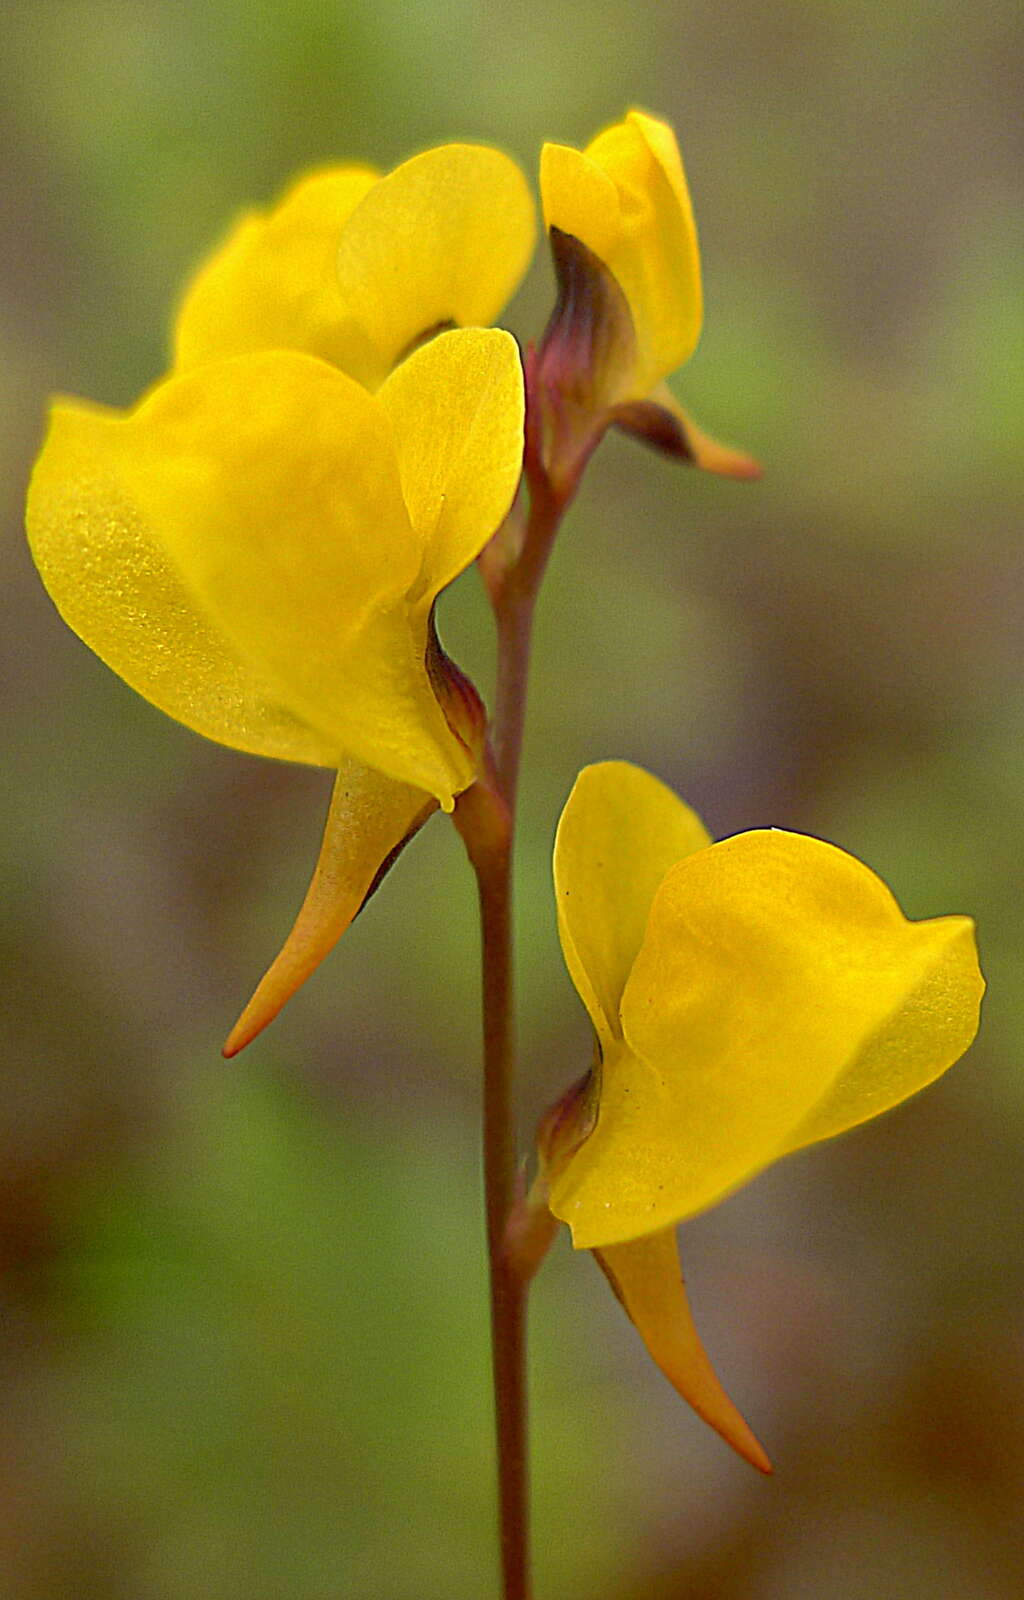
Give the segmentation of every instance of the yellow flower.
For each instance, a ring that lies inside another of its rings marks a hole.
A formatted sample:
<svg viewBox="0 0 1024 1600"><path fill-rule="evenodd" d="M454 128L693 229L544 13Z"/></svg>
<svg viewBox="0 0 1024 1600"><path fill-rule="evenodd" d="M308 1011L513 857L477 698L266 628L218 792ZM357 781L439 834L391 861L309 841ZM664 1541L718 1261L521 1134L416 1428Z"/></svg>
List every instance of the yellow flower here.
<svg viewBox="0 0 1024 1600"><path fill-rule="evenodd" d="M354 917L387 859L433 807L448 808L476 776L478 734L472 690L439 651L431 618L436 597L477 555L506 514L517 488L522 454L523 398L519 352L511 336L495 329L446 331L410 355L373 394L333 365L298 350L261 351L207 362L167 378L128 414L66 402L58 404L30 486L27 520L33 555L63 619L133 688L191 729L243 751L339 769L319 872L296 930L231 1045L236 1049L274 1014Z"/></svg>
<svg viewBox="0 0 1024 1600"><path fill-rule="evenodd" d="M508 334L478 330L497 316L528 265L534 238L534 205L516 165L495 149L457 144L425 151L384 176L357 166L314 170L295 183L271 211L243 216L182 297L174 333L174 374L127 416L66 402L57 406L30 493L28 527L37 564L65 620L140 693L187 725L236 749L338 769L319 862L295 928L224 1047L231 1054L264 1026L339 938L403 844L438 803L447 810L475 777L482 713L475 691L439 649L431 615L437 593L474 559L509 510L521 469L523 401L518 351Z"/></svg>
<svg viewBox="0 0 1024 1600"><path fill-rule="evenodd" d="M759 469L750 457L714 442L683 412L663 380L693 354L702 328L702 295L699 252L689 193L674 133L665 123L635 109L621 122L603 131L583 150L546 143L541 156L541 192L559 283L559 301L541 352L541 370L563 398L643 437L649 443L709 470L737 477L755 477Z"/></svg>
<svg viewBox="0 0 1024 1600"><path fill-rule="evenodd" d="M535 227L533 202L519 169L498 150L457 143L422 152L382 178L365 166L312 171L293 185L270 212L245 215L196 276L183 298L174 331L174 365L180 370L216 358L271 348L303 350L337 365L367 387L376 388L399 361L427 336L448 327L486 326L494 321L519 283L532 255Z"/></svg>
<svg viewBox="0 0 1024 1600"><path fill-rule="evenodd" d="M543 1140L551 1213L569 1225L576 1247L594 1249L658 1364L699 1411L748 1457L765 1467L763 1452L720 1389L693 1331L678 1268L673 1227L719 1200L782 1156L878 1115L937 1078L967 1049L976 1032L982 987L971 920L957 916L910 923L885 885L868 868L827 842L774 829L747 833L713 844L697 816L655 778L626 762L587 767L578 778L559 825L553 862L564 959L597 1031L598 1061L590 1078L549 1118Z"/></svg>

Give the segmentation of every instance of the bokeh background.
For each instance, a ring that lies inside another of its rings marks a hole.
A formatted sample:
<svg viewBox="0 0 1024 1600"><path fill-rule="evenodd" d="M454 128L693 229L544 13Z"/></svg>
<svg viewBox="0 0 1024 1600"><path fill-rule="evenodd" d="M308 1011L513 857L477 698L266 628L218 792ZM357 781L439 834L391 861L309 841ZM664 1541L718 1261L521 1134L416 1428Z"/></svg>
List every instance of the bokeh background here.
<svg viewBox="0 0 1024 1600"><path fill-rule="evenodd" d="M600 450L559 545L539 619L518 882L523 1128L589 1061L588 1031L558 954L548 876L552 827L579 765L608 755L635 758L675 784L720 835L767 822L820 834L857 852L888 879L910 914L975 913L990 987L981 1041L940 1086L876 1125L792 1159L684 1230L684 1257L696 1314L722 1375L777 1461L777 1478L762 1482L674 1400L588 1259L559 1246L537 1285L532 1348L538 1600L1009 1600L1024 1593L1024 1351L1022 841L1024 826L1024 556L1018 514L1024 419L1020 203L1022 20L1015 1L520 0L251 0L12 0L0 52L2 651L5 716L2 871L0 1594L7 1600L490 1600L494 1596L490 1422L477 1140L477 977L472 885L451 828L428 827L328 964L247 1056L225 1065L217 1046L297 908L316 849L330 780L207 745L135 698L61 625L34 575L19 530L25 480L53 389L126 404L163 369L169 312L183 279L242 205L265 201L302 165L355 157L386 167L427 144L461 136L500 143L531 172L543 137L578 143L637 103L678 127L702 232L708 308L705 338L676 389L706 425L765 460L761 486L703 480L615 438ZM446 601L445 643L485 686L492 671L486 612L472 572ZM552 297L543 251L509 318L523 338L539 333Z"/></svg>

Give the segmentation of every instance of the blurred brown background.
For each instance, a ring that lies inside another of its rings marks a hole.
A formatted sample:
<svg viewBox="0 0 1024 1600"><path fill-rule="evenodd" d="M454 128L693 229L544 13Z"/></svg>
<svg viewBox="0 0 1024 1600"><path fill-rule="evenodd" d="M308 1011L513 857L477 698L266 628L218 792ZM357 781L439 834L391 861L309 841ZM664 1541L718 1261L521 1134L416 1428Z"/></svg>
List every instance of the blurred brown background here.
<svg viewBox="0 0 1024 1600"><path fill-rule="evenodd" d="M1018 513L1024 426L1019 168L1022 19L1015 3L671 0L204 3L191 0L16 0L6 8L0 82L3 663L7 718L2 842L5 1046L0 1179L0 1594L4 1600L478 1600L493 1596L491 1446L477 1150L477 974L472 886L451 828L430 825L330 962L259 1044L228 1066L217 1046L296 909L317 844L330 779L214 748L139 701L61 625L34 575L19 528L25 480L54 388L127 404L164 366L169 313L182 280L242 204L267 200L302 165L355 157L385 167L426 144L462 137L498 142L532 172L543 137L578 143L637 103L675 122L703 234L707 334L676 389L705 424L765 460L761 486L702 480L615 439L600 450L564 535L541 606L519 869L524 1128L588 1061L587 1029L558 955L548 877L552 827L579 765L611 755L637 759L674 784L721 834L769 822L833 838L883 873L910 914L974 913L990 987L981 1042L938 1088L874 1126L793 1159L683 1232L695 1313L723 1376L776 1460L777 1478L762 1483L671 1396L588 1260L559 1247L534 1296L533 1369L538 1600L1009 1600L1024 1593L1019 1511L1024 1474L1022 826L1024 822L1024 559ZM491 661L480 585L469 573L445 603L445 643L485 686ZM552 295L544 254L509 315L523 338L539 333Z"/></svg>

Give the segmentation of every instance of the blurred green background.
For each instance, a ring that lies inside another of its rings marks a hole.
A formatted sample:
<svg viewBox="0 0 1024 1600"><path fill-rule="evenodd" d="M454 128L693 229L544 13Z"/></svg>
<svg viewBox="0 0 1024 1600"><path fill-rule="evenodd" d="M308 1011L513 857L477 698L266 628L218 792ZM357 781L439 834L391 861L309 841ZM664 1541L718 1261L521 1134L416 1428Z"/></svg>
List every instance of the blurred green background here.
<svg viewBox="0 0 1024 1600"><path fill-rule="evenodd" d="M428 827L325 968L251 1052L225 1065L217 1046L297 908L317 846L330 780L207 745L138 700L60 624L30 566L19 530L24 484L53 389L126 404L162 370L174 295L238 207L271 198L297 167L339 158L389 165L425 145L458 137L498 142L532 172L543 137L578 143L637 103L673 120L685 154L702 235L708 308L705 339L675 387L705 425L764 459L763 485L704 480L615 438L596 457L557 552L539 619L519 871L523 1131L589 1060L587 1029L558 955L549 885L551 831L579 765L611 755L637 759L675 785L721 834L769 822L833 838L884 874L910 914L974 913L991 988L980 1043L939 1087L876 1125L791 1160L683 1231L694 1310L723 1378L775 1458L777 1478L763 1483L690 1415L653 1370L590 1260L558 1247L535 1292L532 1345L538 1600L1009 1599L1024 1593L1018 1506L1024 1486L1022 824L1024 820L1024 559L1018 515L1024 424L1018 114L1023 25L1016 3L652 0L254 1L12 0L0 57L0 191L5 215L0 340L3 669L7 716L2 848L5 1048L0 1175L0 1596L17 1600L493 1600L491 1444L477 1145L477 977L472 885L451 828ZM442 623L449 650L486 686L492 662L479 584L471 572L448 597ZM539 333L552 297L543 251L509 318L523 338Z"/></svg>

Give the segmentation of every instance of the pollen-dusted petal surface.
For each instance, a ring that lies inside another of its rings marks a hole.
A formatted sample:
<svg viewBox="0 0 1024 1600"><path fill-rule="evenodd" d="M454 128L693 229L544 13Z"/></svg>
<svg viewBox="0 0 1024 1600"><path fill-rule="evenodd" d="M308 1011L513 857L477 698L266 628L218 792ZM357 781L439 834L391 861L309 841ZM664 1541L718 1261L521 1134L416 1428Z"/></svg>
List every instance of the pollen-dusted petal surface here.
<svg viewBox="0 0 1024 1600"><path fill-rule="evenodd" d="M339 749L451 804L454 793L472 780L471 762L445 721L426 674L426 619L412 615L406 598L422 564L422 549L405 510L390 423L381 405L356 382L322 361L294 352L264 352L199 367L158 389L138 414L137 489L187 582L239 648L267 667L300 713L337 738Z"/></svg>
<svg viewBox="0 0 1024 1600"><path fill-rule="evenodd" d="M426 618L411 614L406 595L421 566L422 552L405 510L389 420L375 398L339 370L304 354L276 350L207 363L162 383L117 429L116 475L196 606L295 716L310 724L334 749L334 763L345 752L434 795L447 807L472 777L472 762L446 723L426 675Z"/></svg>
<svg viewBox="0 0 1024 1600"><path fill-rule="evenodd" d="M654 896L670 867L684 857L711 844L710 837L697 815L661 782L642 769L622 760L589 765L580 772L560 819L554 849L554 876L559 931L566 964L604 1044L620 1034L619 1007L629 973L640 949Z"/></svg>
<svg viewBox="0 0 1024 1600"><path fill-rule="evenodd" d="M299 180L270 212L245 215L197 274L185 294L176 321L174 339L175 367L182 369L225 356L273 348L303 350L341 366L344 371L367 363L367 341L342 300L335 267L341 230L358 203L378 179L370 168L346 167L311 172Z"/></svg>
<svg viewBox="0 0 1024 1600"><path fill-rule="evenodd" d="M597 1127L552 1186L552 1210L571 1225L576 1245L603 1245L664 1227L706 1207L786 1152L898 1102L945 1071L973 1039L982 989L970 921L957 917L908 923L883 882L855 859L822 841L783 832L746 833L694 854L671 869L655 896L644 940L622 997L623 1045L605 1056Z"/></svg>
<svg viewBox="0 0 1024 1600"><path fill-rule="evenodd" d="M197 604L119 470L129 419L118 412L63 401L54 407L48 437L32 476L26 518L32 553L48 591L68 625L138 693L183 724L216 741L255 754L325 766L334 765L337 752L333 741L277 700L275 686L246 660Z"/></svg>
<svg viewBox="0 0 1024 1600"><path fill-rule="evenodd" d="M764 1473L772 1471L769 1460L748 1425L723 1388L702 1345L692 1317L680 1267L675 1229L671 1227L645 1237L594 1251L598 1261L643 1340L649 1354L681 1396L745 1459Z"/></svg>
<svg viewBox="0 0 1024 1600"><path fill-rule="evenodd" d="M632 313L637 343L637 361L630 392L620 398L642 398L662 378L688 359L698 342L702 319L702 292L697 237L687 185L674 134L666 124L635 110L625 120L600 133L582 153L563 146L545 145L541 160L541 186L546 223L575 236L604 261L622 288Z"/></svg>
<svg viewBox="0 0 1024 1600"><path fill-rule="evenodd" d="M522 466L524 407L522 367L513 336L497 329L465 329L441 333L402 362L382 386L377 397L392 421L403 492L411 521L423 546L423 565L414 591L428 606L443 587L470 565L506 516L517 489Z"/></svg>
<svg viewBox="0 0 1024 1600"><path fill-rule="evenodd" d="M498 150L454 143L429 150L403 163L367 193L342 230L337 259L338 282L345 305L367 334L376 359L363 370L349 369L365 383L375 388L392 368L423 336L449 324L470 326L491 324L511 296L530 262L535 228L533 203L520 169Z"/></svg>
<svg viewBox="0 0 1024 1600"><path fill-rule="evenodd" d="M339 766L317 866L299 915L280 953L266 973L224 1045L224 1055L233 1056L250 1042L273 1018L324 959L358 913L374 883L396 852L436 807L435 798L348 758Z"/></svg>

